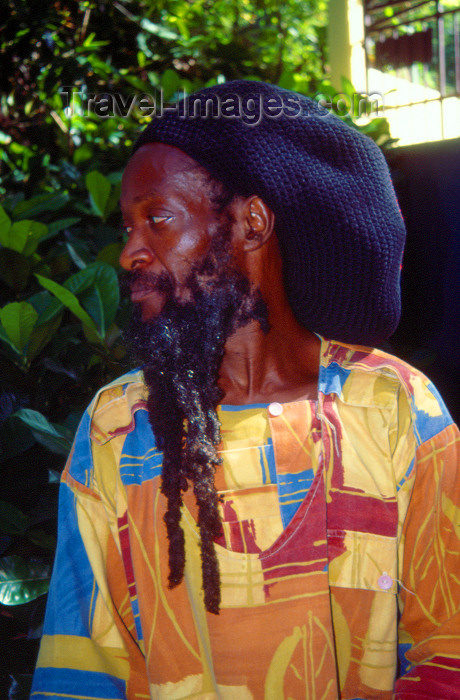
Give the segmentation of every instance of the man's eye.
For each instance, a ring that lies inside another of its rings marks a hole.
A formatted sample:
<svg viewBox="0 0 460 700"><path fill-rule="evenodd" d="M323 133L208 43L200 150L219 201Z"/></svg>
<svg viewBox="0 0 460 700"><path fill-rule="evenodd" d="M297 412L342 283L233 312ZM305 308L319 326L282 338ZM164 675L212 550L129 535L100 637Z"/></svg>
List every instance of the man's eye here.
<svg viewBox="0 0 460 700"><path fill-rule="evenodd" d="M124 232L129 235L132 231L132 227L130 226L124 226Z"/></svg>
<svg viewBox="0 0 460 700"><path fill-rule="evenodd" d="M162 222L168 221L173 217L169 216L151 216L151 221L155 224L164 223Z"/></svg>

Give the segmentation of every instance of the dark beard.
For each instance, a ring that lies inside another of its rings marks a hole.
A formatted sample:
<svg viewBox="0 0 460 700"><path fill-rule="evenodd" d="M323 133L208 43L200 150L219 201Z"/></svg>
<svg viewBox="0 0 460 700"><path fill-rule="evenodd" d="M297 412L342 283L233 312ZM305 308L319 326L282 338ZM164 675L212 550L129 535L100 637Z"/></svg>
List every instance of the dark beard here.
<svg viewBox="0 0 460 700"><path fill-rule="evenodd" d="M251 290L249 280L232 266L229 250L227 224L216 233L209 253L192 271L185 285L191 292L191 302L179 302L174 295L174 286L166 274L148 278L149 283L165 294L166 300L162 312L152 321L141 321L140 309L136 309L125 335L136 361L142 364L149 393L148 402L149 418L159 448L163 450L162 493L168 498L168 508L165 517L169 541L169 586L174 587L182 580L185 562L184 535L180 525L182 494L188 487L187 479L192 483L198 508L198 524L200 529L203 582L206 610L218 613L220 601L219 571L212 540L221 534L221 524L218 512L218 497L214 484L215 467L220 462L217 451L220 440L220 426L215 409L223 396L217 381L227 339L238 328L256 319L264 331L268 331L268 310L259 293ZM143 274L136 273L138 281Z"/></svg>

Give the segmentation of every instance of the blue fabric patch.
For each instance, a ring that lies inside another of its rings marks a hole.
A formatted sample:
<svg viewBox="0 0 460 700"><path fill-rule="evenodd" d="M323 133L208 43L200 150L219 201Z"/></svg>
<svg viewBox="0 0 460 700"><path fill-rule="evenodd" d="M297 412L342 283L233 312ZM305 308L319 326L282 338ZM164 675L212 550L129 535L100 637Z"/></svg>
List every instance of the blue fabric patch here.
<svg viewBox="0 0 460 700"><path fill-rule="evenodd" d="M134 484L138 485L161 474L162 469L163 453L156 448L154 435L148 419L148 411L141 409L136 411L134 416L135 426L133 430L127 434L123 447L123 451L120 461L120 474L123 484L128 485Z"/></svg>
<svg viewBox="0 0 460 700"><path fill-rule="evenodd" d="M236 405L229 405L223 404L219 406L222 410L234 412L262 408L267 408L269 404L265 403L254 403L256 404Z"/></svg>
<svg viewBox="0 0 460 700"><path fill-rule="evenodd" d="M281 516L284 528L286 528L294 516L309 490L314 477L313 470L309 469L296 474L278 474L278 494Z"/></svg>
<svg viewBox="0 0 460 700"><path fill-rule="evenodd" d="M98 590L80 534L76 517L74 496L67 484L62 483L60 488L59 511L59 531L57 552L51 581L44 627L44 634L53 635L75 635L88 637L94 609L91 602L95 601Z"/></svg>
<svg viewBox="0 0 460 700"><path fill-rule="evenodd" d="M401 479L397 485L396 484L397 491L399 491L405 482L410 476L412 472L414 466L415 458L413 458L410 463L408 468L406 472Z"/></svg>
<svg viewBox="0 0 460 700"><path fill-rule="evenodd" d="M432 382L428 382L427 386L429 390L433 395L437 401L441 410L441 414L437 416L430 415L422 409L416 406L414 398L412 398L412 409L414 413L416 422L415 425L415 433L418 443L421 444L435 436L445 428L454 422L438 391Z"/></svg>
<svg viewBox="0 0 460 700"><path fill-rule="evenodd" d="M342 393L343 387L349 376L351 371L350 369L345 369L333 361L328 367L320 366L319 379L319 384L318 389L324 394L336 393L339 397Z"/></svg>
<svg viewBox="0 0 460 700"><path fill-rule="evenodd" d="M143 640L143 632L141 622L138 598L131 598L130 596L130 600L134 619L136 630L137 637L139 641Z"/></svg>
<svg viewBox="0 0 460 700"><path fill-rule="evenodd" d="M269 437L265 445L258 446L260 466L263 480L263 484L275 484L277 479L275 462L272 437ZM268 468L268 480L267 477L267 466ZM265 461L263 460L265 455Z"/></svg>
<svg viewBox="0 0 460 700"><path fill-rule="evenodd" d="M64 668L36 668L32 687L31 698L36 699L50 700L54 698L60 700L64 697L89 698L97 698L103 700L126 700L126 682L115 677L101 673Z"/></svg>
<svg viewBox="0 0 460 700"><path fill-rule="evenodd" d="M406 652L411 649L412 644L408 643L398 643L398 649L399 671L399 676L403 676L409 671L411 667L411 663L409 662L405 656Z"/></svg>
<svg viewBox="0 0 460 700"><path fill-rule="evenodd" d="M90 433L91 419L89 413L85 411L79 425L74 442L74 451L70 471L71 476L78 482L87 486L89 485L89 476L93 467L93 463L90 438L89 437Z"/></svg>

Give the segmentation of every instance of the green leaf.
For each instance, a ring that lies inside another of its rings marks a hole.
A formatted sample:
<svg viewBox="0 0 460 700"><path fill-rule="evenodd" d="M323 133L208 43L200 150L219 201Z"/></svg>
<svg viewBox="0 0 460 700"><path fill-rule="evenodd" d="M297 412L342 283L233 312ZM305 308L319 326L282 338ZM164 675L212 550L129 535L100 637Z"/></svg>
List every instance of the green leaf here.
<svg viewBox="0 0 460 700"><path fill-rule="evenodd" d="M11 220L6 213L3 207L0 204L0 243L5 246L5 241L9 241L8 235L11 225Z"/></svg>
<svg viewBox="0 0 460 700"><path fill-rule="evenodd" d="M278 85L283 88L293 90L295 87L295 80L293 71L284 69L278 81Z"/></svg>
<svg viewBox="0 0 460 700"><path fill-rule="evenodd" d="M51 566L47 563L40 561L28 561L16 555L0 558L0 604L14 606L23 604L31 601L42 595L48 591L51 572Z"/></svg>
<svg viewBox="0 0 460 700"><path fill-rule="evenodd" d="M26 256L30 256L36 249L41 239L47 234L48 230L47 226L43 223L30 220L24 220L20 221L16 221L10 228L8 232L4 237L1 243L6 247Z"/></svg>
<svg viewBox="0 0 460 700"><path fill-rule="evenodd" d="M110 265L115 269L119 269L119 258L124 246L123 242L115 242L106 246L101 250L99 252L96 257L96 261L106 263Z"/></svg>
<svg viewBox="0 0 460 700"><path fill-rule="evenodd" d="M69 200L69 195L66 193L45 193L23 201L16 205L12 213L14 219L21 219L25 216L32 218L44 212L51 211L55 211L65 205Z"/></svg>
<svg viewBox="0 0 460 700"><path fill-rule="evenodd" d="M2 534L17 535L22 535L27 529L30 523L29 518L24 514L20 510L10 503L0 500L0 531Z"/></svg>
<svg viewBox="0 0 460 700"><path fill-rule="evenodd" d="M81 221L81 217L69 217L67 218L61 219L48 224L48 233L44 236L42 240L46 240L54 236L61 231L72 226L77 223Z"/></svg>
<svg viewBox="0 0 460 700"><path fill-rule="evenodd" d="M114 210L118 209L121 191L121 183L118 182L114 184L111 191L105 207L104 213L104 217L107 218Z"/></svg>
<svg viewBox="0 0 460 700"><path fill-rule="evenodd" d="M355 93L356 95L357 91L350 80L345 76L341 75L341 82L342 92L344 92L347 96L352 97Z"/></svg>
<svg viewBox="0 0 460 700"><path fill-rule="evenodd" d="M98 171L92 171L87 174L85 180L87 188L90 194L91 205L95 213L102 218L104 217L105 208L110 195L111 186L109 181L103 174Z"/></svg>
<svg viewBox="0 0 460 700"><path fill-rule="evenodd" d="M0 321L8 337L17 349L22 352L29 340L33 330L38 314L32 305L26 302L13 302L0 309Z"/></svg>
<svg viewBox="0 0 460 700"><path fill-rule="evenodd" d="M102 336L104 337L108 329L112 324L115 318L119 304L119 288L117 275L113 267L105 263L99 262L88 266L87 270L94 273L94 280L93 285L87 288L81 295L81 303L95 321Z"/></svg>
<svg viewBox="0 0 460 700"><path fill-rule="evenodd" d="M43 349L53 338L59 327L62 320L62 316L56 316L45 323L38 325L40 318L40 316L32 332L27 350L27 360L29 364Z"/></svg>
<svg viewBox="0 0 460 700"><path fill-rule="evenodd" d="M87 250L84 250L83 246L79 246L80 251L77 251L76 247L70 243L66 241L66 247L72 260L76 266L80 269L84 269L88 266L88 262L84 260L84 257L90 257ZM81 252L83 255L78 254Z"/></svg>
<svg viewBox="0 0 460 700"><path fill-rule="evenodd" d="M30 674L14 672L10 674L11 684L8 690L8 700L30 700L31 692L33 674ZM27 640L34 639L39 639L42 635L42 630L43 626L41 625L38 629L34 631L34 636L31 636L31 633L29 629Z"/></svg>
<svg viewBox="0 0 460 700"><path fill-rule="evenodd" d="M82 146L78 147L75 151L73 155L73 161L75 165L79 165L81 163L91 159L93 156L93 150L89 144L83 144Z"/></svg>
<svg viewBox="0 0 460 700"><path fill-rule="evenodd" d="M61 474L57 470L49 469L48 470L48 483L53 484L59 484L61 480Z"/></svg>
<svg viewBox="0 0 460 700"><path fill-rule="evenodd" d="M40 305L36 307L39 314L39 317L36 323L36 327L40 327L55 319L58 314L64 310L64 305L55 297L48 292L43 290L42 294L46 294L48 298L45 304L40 303ZM34 301L37 296L36 295L28 300L35 305Z"/></svg>
<svg viewBox="0 0 460 700"><path fill-rule="evenodd" d="M39 546L43 548L48 550L55 551L56 547L56 537L40 529L32 529L27 533L27 537L30 541Z"/></svg>
<svg viewBox="0 0 460 700"><path fill-rule="evenodd" d="M5 247L0 249L0 276L5 283L12 289L17 292L23 291L27 285L31 270L31 260L20 253Z"/></svg>
<svg viewBox="0 0 460 700"><path fill-rule="evenodd" d="M168 69L161 75L161 86L163 90L164 94L164 98L166 101L172 98L175 92L178 88L180 84L180 76L172 69Z"/></svg>
<svg viewBox="0 0 460 700"><path fill-rule="evenodd" d="M95 323L84 309L83 309L75 295L63 286L49 279L37 274L36 276L40 284L49 291L81 320L83 324L88 326L92 329L97 332L97 328Z"/></svg>
<svg viewBox="0 0 460 700"><path fill-rule="evenodd" d="M0 461L4 461L12 458L24 452L35 444L35 440L29 429L20 419L9 416L0 427Z"/></svg>
<svg viewBox="0 0 460 700"><path fill-rule="evenodd" d="M59 454L65 457L68 455L72 444L72 436L69 430L58 425L50 423L46 417L37 411L30 409L21 409L12 415L21 419L31 430L33 435L38 442L54 453Z"/></svg>
<svg viewBox="0 0 460 700"><path fill-rule="evenodd" d="M167 40L177 41L181 38L178 34L163 26L152 22L146 18L142 18L140 22L141 27L148 32L161 38Z"/></svg>
<svg viewBox="0 0 460 700"><path fill-rule="evenodd" d="M48 233L48 227L45 223L29 220L25 220L14 223L10 232L11 236L15 235L16 229L27 230L27 237L25 246L21 252L24 256L31 256L36 250L38 245Z"/></svg>

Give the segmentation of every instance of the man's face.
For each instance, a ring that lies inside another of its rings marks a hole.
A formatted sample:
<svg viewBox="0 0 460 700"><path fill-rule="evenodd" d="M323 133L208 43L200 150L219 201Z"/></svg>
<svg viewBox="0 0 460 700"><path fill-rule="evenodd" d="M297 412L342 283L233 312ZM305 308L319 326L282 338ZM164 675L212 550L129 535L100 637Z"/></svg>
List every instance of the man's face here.
<svg viewBox="0 0 460 700"><path fill-rule="evenodd" d="M143 321L154 318L162 311L168 293L174 292L174 297L181 302L190 301L190 290L186 283L193 268L204 259L219 228L219 218L209 193L209 183L193 159L175 147L158 143L143 145L129 161L122 179L121 207L128 238L120 257L120 263L125 270L136 273L131 283L131 298L140 308Z"/></svg>

